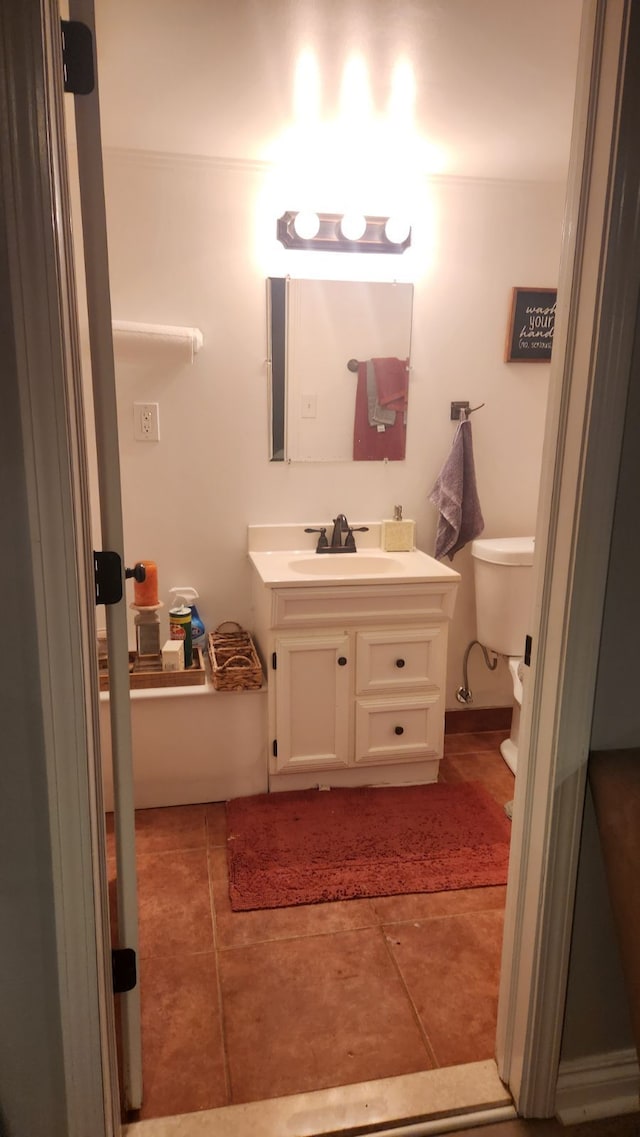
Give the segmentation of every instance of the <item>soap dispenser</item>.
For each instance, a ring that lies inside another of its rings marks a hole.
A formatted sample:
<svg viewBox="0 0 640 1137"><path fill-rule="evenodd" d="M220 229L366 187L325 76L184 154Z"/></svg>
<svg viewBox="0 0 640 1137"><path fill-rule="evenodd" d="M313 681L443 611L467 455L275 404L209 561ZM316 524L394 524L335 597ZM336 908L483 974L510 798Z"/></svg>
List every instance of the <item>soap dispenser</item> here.
<svg viewBox="0 0 640 1137"><path fill-rule="evenodd" d="M412 551L415 547L415 521L403 519L401 505L395 505L393 520L382 520L382 544L385 551L392 552Z"/></svg>

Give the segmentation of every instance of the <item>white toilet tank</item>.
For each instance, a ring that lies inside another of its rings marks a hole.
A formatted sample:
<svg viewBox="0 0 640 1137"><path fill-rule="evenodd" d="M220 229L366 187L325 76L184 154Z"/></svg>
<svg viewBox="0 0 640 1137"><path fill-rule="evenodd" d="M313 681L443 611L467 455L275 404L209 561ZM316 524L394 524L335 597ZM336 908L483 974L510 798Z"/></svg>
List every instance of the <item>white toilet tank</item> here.
<svg viewBox="0 0 640 1137"><path fill-rule="evenodd" d="M484 645L497 653L512 656L523 656L532 600L532 570L534 547L534 537L512 537L474 540L471 549L474 567L477 639Z"/></svg>

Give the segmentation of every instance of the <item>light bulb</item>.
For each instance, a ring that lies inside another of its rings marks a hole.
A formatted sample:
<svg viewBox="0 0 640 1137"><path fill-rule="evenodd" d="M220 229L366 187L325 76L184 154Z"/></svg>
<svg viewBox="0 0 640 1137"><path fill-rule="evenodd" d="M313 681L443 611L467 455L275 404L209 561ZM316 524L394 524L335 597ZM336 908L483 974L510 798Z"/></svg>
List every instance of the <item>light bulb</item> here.
<svg viewBox="0 0 640 1137"><path fill-rule="evenodd" d="M301 239L306 240L313 239L318 233L320 226L320 219L316 213L308 211L303 211L296 214L293 224L296 235Z"/></svg>
<svg viewBox="0 0 640 1137"><path fill-rule="evenodd" d="M345 214L340 221L340 229L343 236L346 240L353 241L357 241L364 235L367 226L367 222L364 216L357 214Z"/></svg>
<svg viewBox="0 0 640 1137"><path fill-rule="evenodd" d="M395 216L397 217L391 217L386 221L384 230L386 239L393 244L402 244L409 236L411 227L409 222L406 218Z"/></svg>

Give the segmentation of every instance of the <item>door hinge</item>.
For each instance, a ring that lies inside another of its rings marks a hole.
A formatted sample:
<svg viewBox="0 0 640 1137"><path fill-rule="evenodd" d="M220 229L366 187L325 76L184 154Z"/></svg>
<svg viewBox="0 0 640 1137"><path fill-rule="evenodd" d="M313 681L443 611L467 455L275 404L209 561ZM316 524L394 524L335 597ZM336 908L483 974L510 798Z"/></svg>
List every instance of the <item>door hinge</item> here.
<svg viewBox="0 0 640 1137"><path fill-rule="evenodd" d="M271 661L273 670L277 669L277 653L273 651Z"/></svg>
<svg viewBox="0 0 640 1137"><path fill-rule="evenodd" d="M117 603L123 598L123 579L121 558L118 553L111 551L93 551L94 564L95 604L111 605Z"/></svg>
<svg viewBox="0 0 640 1137"><path fill-rule="evenodd" d="M137 982L136 951L130 948L123 948L119 949L112 949L112 969L113 989L114 993L123 993L135 989Z"/></svg>
<svg viewBox="0 0 640 1137"><path fill-rule="evenodd" d="M525 641L524 662L526 666L530 666L531 659L532 645L532 638L530 635L526 635Z"/></svg>
<svg viewBox="0 0 640 1137"><path fill-rule="evenodd" d="M278 750L277 739L274 739L272 745L272 752L274 757L277 757Z"/></svg>
<svg viewBox="0 0 640 1137"><path fill-rule="evenodd" d="M64 92L85 96L94 90L95 82L93 51L93 39L90 27L79 21L61 20L61 32L63 67Z"/></svg>

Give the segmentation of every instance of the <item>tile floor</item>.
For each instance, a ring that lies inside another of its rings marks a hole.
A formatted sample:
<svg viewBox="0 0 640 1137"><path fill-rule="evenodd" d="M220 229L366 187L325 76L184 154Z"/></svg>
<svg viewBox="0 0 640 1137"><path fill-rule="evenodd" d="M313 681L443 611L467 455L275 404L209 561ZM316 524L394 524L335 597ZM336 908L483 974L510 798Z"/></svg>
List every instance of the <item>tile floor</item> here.
<svg viewBox="0 0 640 1137"><path fill-rule="evenodd" d="M444 893L399 896L233 914L227 895L224 805L220 803L138 811L136 816L145 1102L139 1118L161 1117L493 1058L505 887L495 887ZM506 731L447 734L441 781L479 780L502 806L513 794L513 778L497 750ZM112 894L116 867L109 857Z"/></svg>

